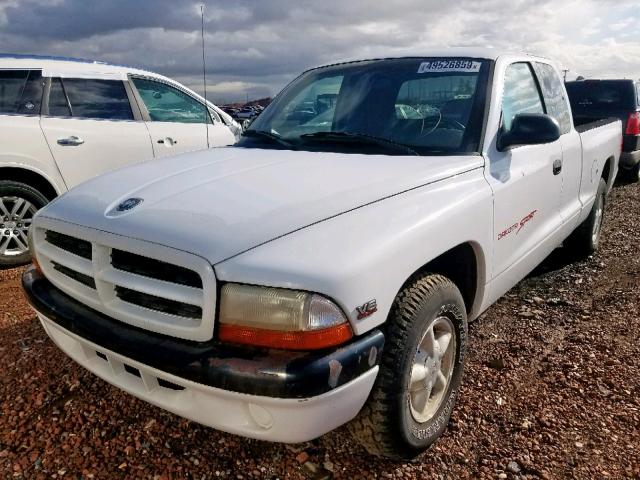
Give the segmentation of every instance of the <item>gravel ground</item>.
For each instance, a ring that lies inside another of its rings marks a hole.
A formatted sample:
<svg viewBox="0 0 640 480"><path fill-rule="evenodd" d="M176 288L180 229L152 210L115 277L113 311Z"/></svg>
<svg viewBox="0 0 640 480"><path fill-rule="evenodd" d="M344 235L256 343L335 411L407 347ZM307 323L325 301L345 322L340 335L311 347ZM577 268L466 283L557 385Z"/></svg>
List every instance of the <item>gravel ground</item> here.
<svg viewBox="0 0 640 480"><path fill-rule="evenodd" d="M468 364L459 402L447 432L429 451L411 463L394 463L368 457L337 433L306 445L288 446L259 442L217 432L164 412L123 393L76 366L49 341L26 304L19 288L20 269L0 271L0 476L4 478L295 478L599 478L640 478L640 297L640 184L615 187L608 206L602 247L599 254L579 264L565 265L562 250L556 251L541 267L471 325Z"/></svg>

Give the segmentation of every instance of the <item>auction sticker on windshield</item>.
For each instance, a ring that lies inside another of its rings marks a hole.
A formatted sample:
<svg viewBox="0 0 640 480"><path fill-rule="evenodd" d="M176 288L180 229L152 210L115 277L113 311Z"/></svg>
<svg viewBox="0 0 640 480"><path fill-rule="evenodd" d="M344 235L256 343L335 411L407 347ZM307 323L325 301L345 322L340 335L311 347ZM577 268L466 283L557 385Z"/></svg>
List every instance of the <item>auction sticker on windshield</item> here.
<svg viewBox="0 0 640 480"><path fill-rule="evenodd" d="M445 59L443 60L439 60L423 62L419 65L418 73L436 73L459 72L466 72L473 73L480 72L481 62L469 60L451 59Z"/></svg>

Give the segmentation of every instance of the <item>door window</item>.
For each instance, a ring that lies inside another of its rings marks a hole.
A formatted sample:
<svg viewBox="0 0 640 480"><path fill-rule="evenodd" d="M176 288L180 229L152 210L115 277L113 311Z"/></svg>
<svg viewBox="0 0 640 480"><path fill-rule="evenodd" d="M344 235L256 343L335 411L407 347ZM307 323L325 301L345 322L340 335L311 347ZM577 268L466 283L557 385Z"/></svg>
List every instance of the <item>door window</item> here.
<svg viewBox="0 0 640 480"><path fill-rule="evenodd" d="M118 80L82 79L62 79L62 85L68 98L71 109L71 116L77 118L84 118L114 120L134 120L133 114L123 82Z"/></svg>
<svg viewBox="0 0 640 480"><path fill-rule="evenodd" d="M204 105L184 92L163 83L151 80L139 78L134 78L133 82L140 95L146 107L151 121L162 122L189 123L205 123L205 121L211 124L211 118Z"/></svg>
<svg viewBox="0 0 640 480"><path fill-rule="evenodd" d="M515 63L506 68L502 110L503 118L503 127L505 131L509 131L511 127L513 119L517 114L528 113L545 113L539 91L531 70L527 63Z"/></svg>
<svg viewBox="0 0 640 480"><path fill-rule="evenodd" d="M31 115L38 115L40 112L40 107L43 93L41 72L37 70L8 70L4 71L0 71L0 113Z"/></svg>
<svg viewBox="0 0 640 480"><path fill-rule="evenodd" d="M564 88L555 70L551 65L537 62L532 64L539 80L548 114L558 121L562 134L570 132L571 127L571 115L569 110Z"/></svg>
<svg viewBox="0 0 640 480"><path fill-rule="evenodd" d="M60 78L52 78L49 96L48 110L50 116L65 117L71 116L68 100L64 91Z"/></svg>

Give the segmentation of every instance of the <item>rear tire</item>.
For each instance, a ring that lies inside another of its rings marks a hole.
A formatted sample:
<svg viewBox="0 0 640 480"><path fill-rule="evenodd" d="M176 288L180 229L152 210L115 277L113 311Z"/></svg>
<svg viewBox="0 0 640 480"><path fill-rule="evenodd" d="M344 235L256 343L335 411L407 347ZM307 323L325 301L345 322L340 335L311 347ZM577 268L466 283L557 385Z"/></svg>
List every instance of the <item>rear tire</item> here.
<svg viewBox="0 0 640 480"><path fill-rule="evenodd" d="M640 162L630 169L624 171L624 175L628 181L632 183L636 183L640 181Z"/></svg>
<svg viewBox="0 0 640 480"><path fill-rule="evenodd" d="M27 235L33 217L37 211L48 203L48 199L36 189L26 184L10 180L0 180L0 268L6 268L21 265L30 261L31 255L28 248Z"/></svg>
<svg viewBox="0 0 640 480"><path fill-rule="evenodd" d="M588 216L564 242L564 246L575 258L580 259L586 258L595 252L599 245L601 230L604 218L604 211L606 203L607 184L604 179L600 179L595 201Z"/></svg>
<svg viewBox="0 0 640 480"><path fill-rule="evenodd" d="M445 430L455 403L461 381L466 350L467 322L465 305L459 290L449 279L441 275L423 274L414 278L411 282L396 298L387 322L385 346L379 372L369 399L357 417L347 426L353 438L371 454L397 459L411 459L426 450Z"/></svg>

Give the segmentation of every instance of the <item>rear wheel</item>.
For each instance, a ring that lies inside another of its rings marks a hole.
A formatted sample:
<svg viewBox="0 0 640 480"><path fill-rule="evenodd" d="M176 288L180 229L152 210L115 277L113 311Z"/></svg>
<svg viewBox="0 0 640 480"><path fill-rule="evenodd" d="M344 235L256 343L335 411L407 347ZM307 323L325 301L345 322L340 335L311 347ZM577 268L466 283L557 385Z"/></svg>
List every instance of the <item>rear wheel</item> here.
<svg viewBox="0 0 640 480"><path fill-rule="evenodd" d="M47 198L37 190L30 186L20 182L5 180L0 180L0 267L17 266L28 262L31 258L28 243L28 233L33 217L38 210L48 203Z"/></svg>
<svg viewBox="0 0 640 480"><path fill-rule="evenodd" d="M604 212L606 200L607 185L603 178L600 180L595 200L589 215L564 242L569 252L577 258L585 258L594 253L597 249L599 245L602 226L604 218Z"/></svg>
<svg viewBox="0 0 640 480"><path fill-rule="evenodd" d="M444 432L456 400L461 380L466 347L467 325L465 305L459 290L450 280L440 275L427 274L418 277L398 295L389 317L383 356L378 376L368 402L358 416L348 426L353 438L362 445L369 453L399 459L410 459L424 451Z"/></svg>
<svg viewBox="0 0 640 480"><path fill-rule="evenodd" d="M639 182L640 180L640 162L633 167L629 170L625 171L625 175L630 182Z"/></svg>

